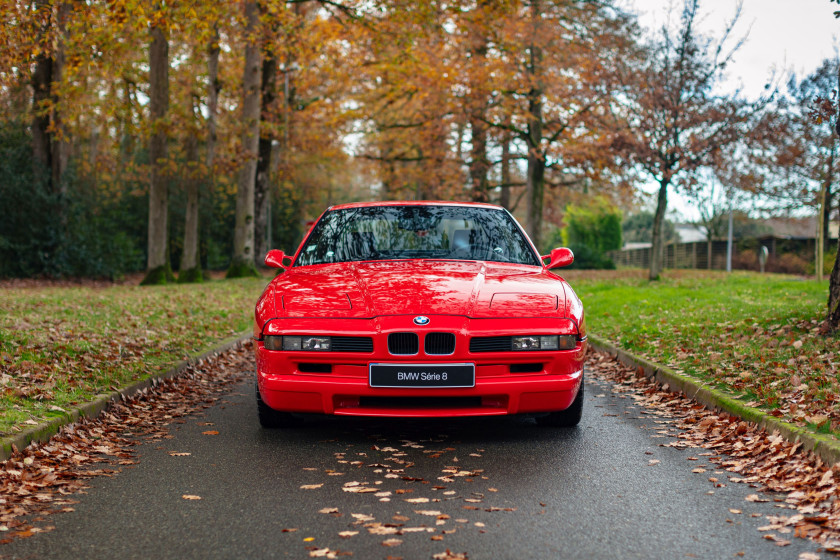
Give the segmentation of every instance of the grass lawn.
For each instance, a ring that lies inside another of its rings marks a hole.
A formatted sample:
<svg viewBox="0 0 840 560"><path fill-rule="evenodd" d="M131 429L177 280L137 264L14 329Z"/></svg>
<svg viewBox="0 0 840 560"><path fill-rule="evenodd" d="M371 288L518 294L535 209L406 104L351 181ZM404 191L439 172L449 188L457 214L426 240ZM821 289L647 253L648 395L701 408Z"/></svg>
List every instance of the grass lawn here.
<svg viewBox="0 0 840 560"><path fill-rule="evenodd" d="M583 300L590 332L643 356L720 387L752 406L763 407L773 414L821 432L840 434L840 337L819 335L819 326L825 313L827 284L791 276L695 271L666 271L661 282L649 283L643 270L567 271L563 273ZM143 287L132 285L69 286L32 285L0 287L0 434L8 434L108 390L172 367L175 363L251 326L254 303L268 279L215 280L204 284Z"/></svg>
<svg viewBox="0 0 840 560"><path fill-rule="evenodd" d="M650 283L645 270L620 270L616 271L567 271L561 274L569 280L584 303L589 331L634 353L715 385L753 406L765 408L775 415L823 433L840 434L840 336L827 337L819 333L819 326L826 314L827 284L792 276L735 272L730 274L719 272L668 270L661 281Z"/></svg>
<svg viewBox="0 0 840 560"><path fill-rule="evenodd" d="M219 342L251 327L254 305L268 279L213 280L202 284L141 287L134 285L64 286L42 285L0 287L0 435L8 435L72 405L88 401L96 395L167 369L189 356L198 354Z"/></svg>

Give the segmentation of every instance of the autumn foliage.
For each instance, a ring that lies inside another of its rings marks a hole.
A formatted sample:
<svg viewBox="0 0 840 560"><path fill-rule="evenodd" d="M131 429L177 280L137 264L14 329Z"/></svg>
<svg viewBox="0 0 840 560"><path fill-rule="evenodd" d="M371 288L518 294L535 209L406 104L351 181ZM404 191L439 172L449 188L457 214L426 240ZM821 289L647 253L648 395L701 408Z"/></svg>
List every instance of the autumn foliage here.
<svg viewBox="0 0 840 560"><path fill-rule="evenodd" d="M35 0L6 0L0 39L0 175L0 197L20 207L20 219L0 226L0 275L115 275L146 269L150 281L168 281L177 262L183 280L201 280L201 269L230 267L230 274L251 273L269 247L296 247L305 224L330 204L362 199L452 199L496 202L514 211L542 252L551 231L563 225L565 208L597 193L623 208L639 204L638 182L654 180L660 185L656 224L663 222L670 190L694 194L711 173L734 188L767 194L773 170L807 152L810 134L778 151L775 144L791 143L788 107L771 104L772 94L752 101L718 88L742 40L731 33L738 14L715 35L705 36L695 28L703 14L700 0L687 0L674 8L665 28L648 34L618 3L575 0L457 1L445 4L396 0L198 2ZM799 204L816 204L810 186L789 197ZM655 227L654 256L665 246L660 227ZM830 219L833 189L828 189L823 217ZM33 226L44 214L51 218L39 232ZM655 258L650 277L659 275Z"/></svg>

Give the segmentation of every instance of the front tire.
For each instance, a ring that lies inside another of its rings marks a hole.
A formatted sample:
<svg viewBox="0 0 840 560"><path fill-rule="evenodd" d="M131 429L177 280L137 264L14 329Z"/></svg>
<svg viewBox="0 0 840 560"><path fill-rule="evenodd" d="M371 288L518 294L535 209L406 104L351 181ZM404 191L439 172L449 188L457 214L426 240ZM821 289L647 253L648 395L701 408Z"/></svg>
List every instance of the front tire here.
<svg viewBox="0 0 840 560"><path fill-rule="evenodd" d="M272 429L291 427L297 423L294 417L290 413L275 410L270 407L262 400L258 385L255 383L256 402L259 421L263 428Z"/></svg>
<svg viewBox="0 0 840 560"><path fill-rule="evenodd" d="M581 383L577 394L571 405L563 411L553 412L541 417L537 417L536 420L539 425L570 428L578 425L582 418L584 395L584 383L583 376L581 376Z"/></svg>

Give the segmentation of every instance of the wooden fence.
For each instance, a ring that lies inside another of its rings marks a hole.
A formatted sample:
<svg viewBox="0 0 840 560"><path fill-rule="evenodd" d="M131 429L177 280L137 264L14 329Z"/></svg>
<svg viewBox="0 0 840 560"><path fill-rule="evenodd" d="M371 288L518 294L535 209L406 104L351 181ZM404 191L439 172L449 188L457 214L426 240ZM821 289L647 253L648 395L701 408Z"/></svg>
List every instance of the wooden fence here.
<svg viewBox="0 0 840 560"><path fill-rule="evenodd" d="M766 236L761 238L743 239L736 240L733 246L732 269L759 271L759 252L762 246L767 247L769 255L765 269L769 272L783 272L797 274L813 273L815 254L815 239L794 239ZM725 270L727 257L727 240L715 240L710 243L706 241L687 243L672 243L665 246L664 268L673 268ZM619 268L650 268L651 247L610 251L608 255ZM830 243L830 247L837 247L836 239Z"/></svg>

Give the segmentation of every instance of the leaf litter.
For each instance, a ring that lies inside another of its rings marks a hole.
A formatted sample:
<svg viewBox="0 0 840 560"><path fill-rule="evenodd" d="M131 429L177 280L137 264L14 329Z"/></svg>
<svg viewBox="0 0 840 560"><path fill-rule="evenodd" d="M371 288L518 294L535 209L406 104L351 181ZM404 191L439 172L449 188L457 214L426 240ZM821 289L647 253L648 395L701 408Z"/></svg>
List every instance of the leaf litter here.
<svg viewBox="0 0 840 560"><path fill-rule="evenodd" d="M167 428L178 419L211 406L230 391L232 385L241 381L250 372L253 353L249 342L226 352L191 365L180 375L172 379L161 380L130 398L114 403L95 420L83 419L64 427L46 443L34 443L22 450L15 449L10 459L0 464L0 545L18 538L25 538L52 528L44 525L48 515L71 512L76 501L72 496L87 489L87 481L97 476L113 476L124 466L137 463L133 448L142 441L158 442L171 438ZM189 456L187 452L172 451L168 454L175 457ZM199 496L184 494L183 500L201 500Z"/></svg>
<svg viewBox="0 0 840 560"><path fill-rule="evenodd" d="M595 378L610 384L614 393L627 395L651 414L668 420L677 431L673 435L678 441L659 445L678 449L703 448L713 451L699 454L722 470L737 474L729 482L750 484L762 493L783 495L783 502L777 505L797 511L797 514L773 516L775 526L793 531L794 535L817 542L827 551L840 553L840 463L833 466L826 465L814 454L801 449L801 443L789 443L778 433L769 433L730 414L711 411L680 393L669 392L667 386L662 387L646 377L641 369L629 368L608 355L594 352L588 356L587 368ZM766 502L772 500L757 493L746 496L746 502ZM771 535L764 536L779 546L790 544L789 540ZM691 470L698 474L707 472L705 464Z"/></svg>

